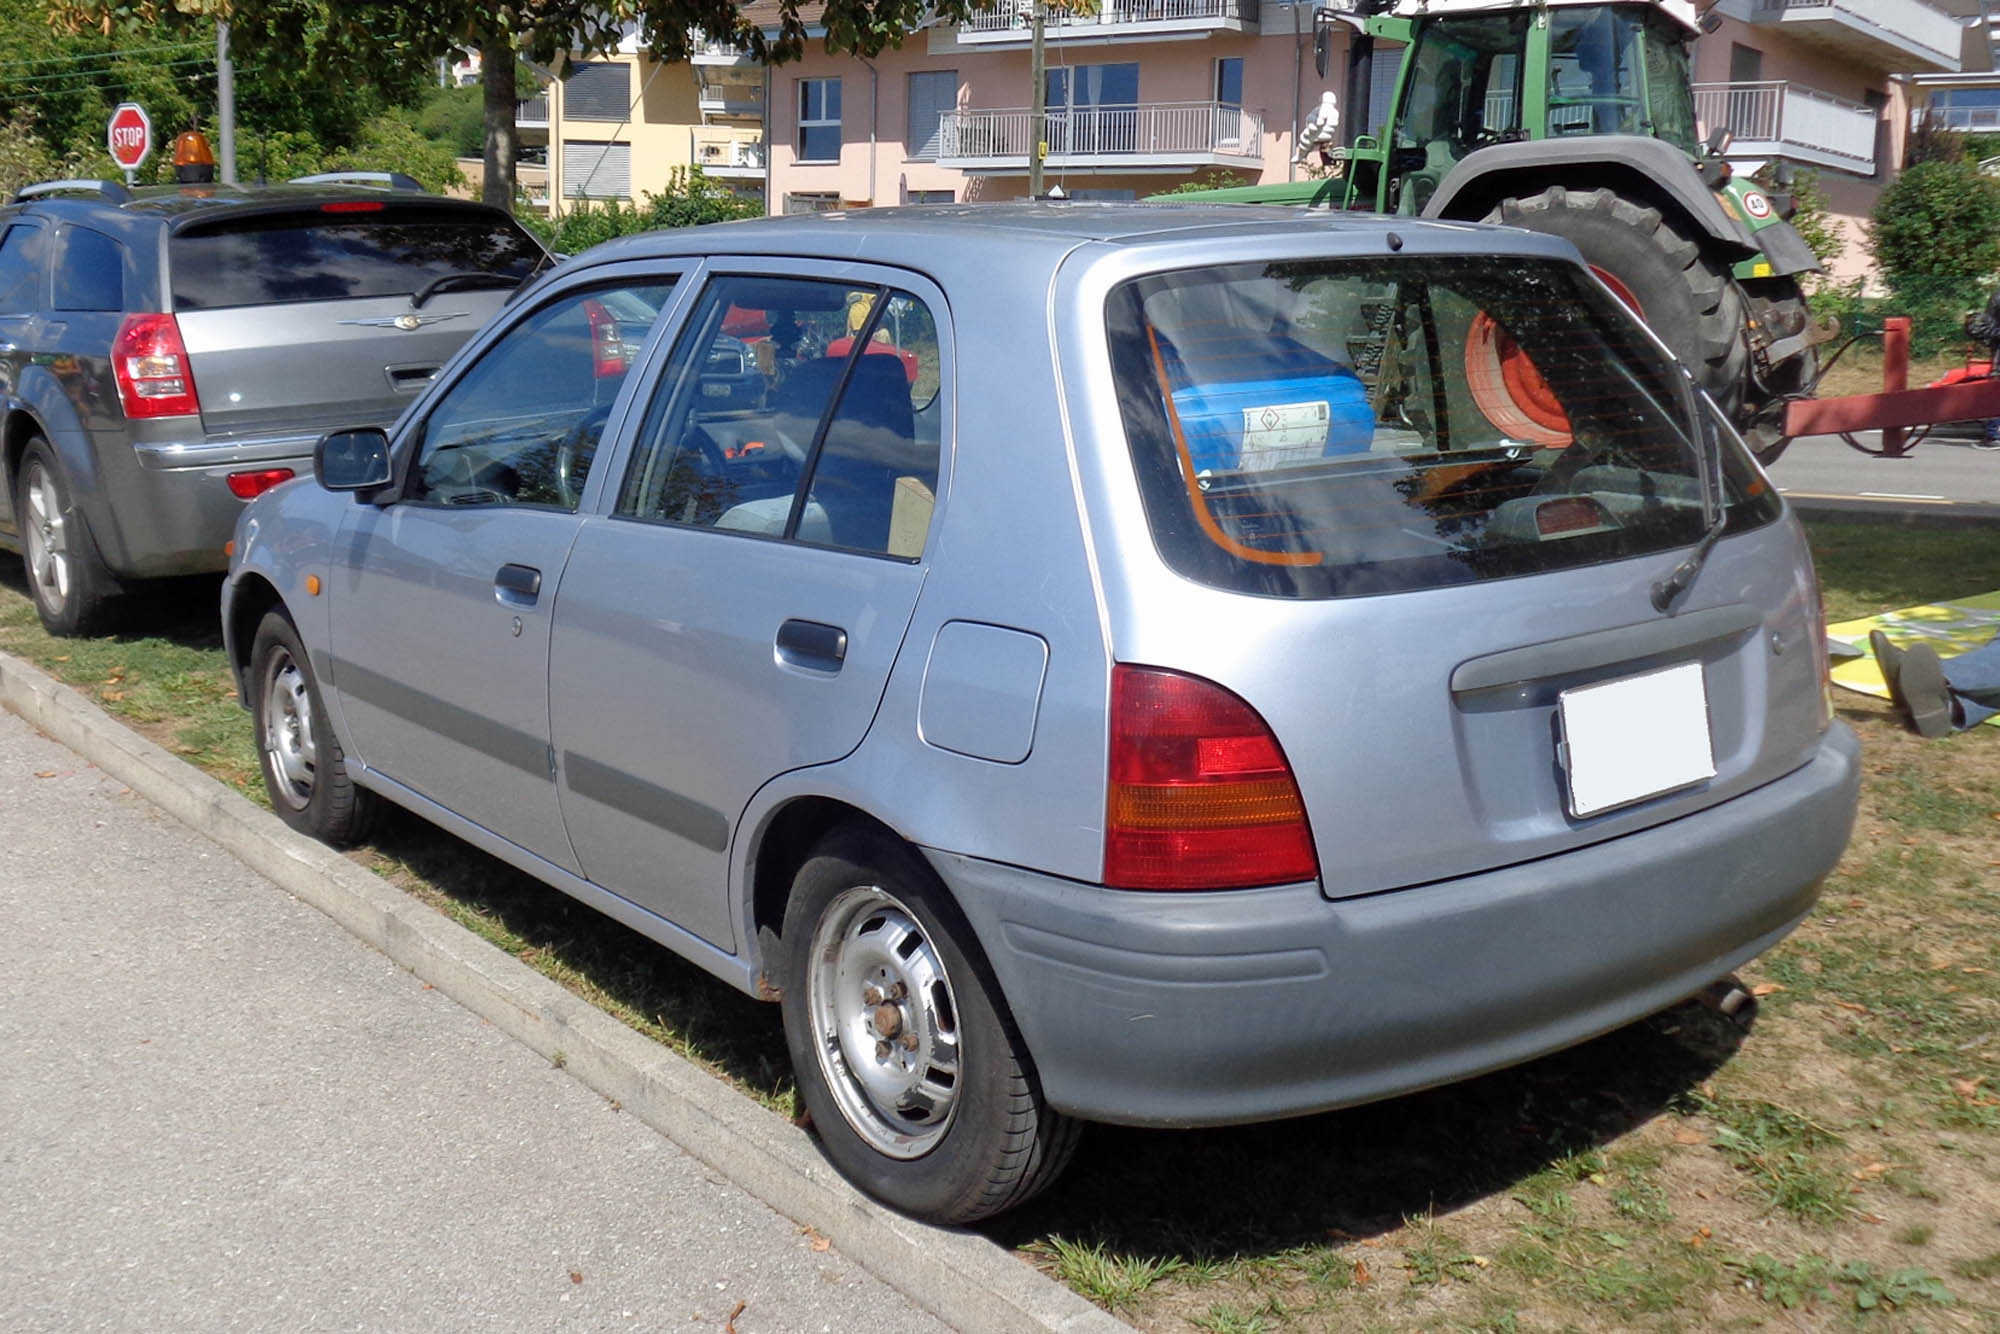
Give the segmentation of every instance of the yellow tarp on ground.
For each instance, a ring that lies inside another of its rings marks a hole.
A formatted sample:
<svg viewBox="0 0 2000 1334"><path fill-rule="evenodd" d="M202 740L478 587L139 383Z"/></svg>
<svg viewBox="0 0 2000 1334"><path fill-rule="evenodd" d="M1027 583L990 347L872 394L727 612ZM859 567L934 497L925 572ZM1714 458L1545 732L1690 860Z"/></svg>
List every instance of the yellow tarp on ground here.
<svg viewBox="0 0 2000 1334"><path fill-rule="evenodd" d="M1828 636L1858 648L1864 656L1835 662L1831 674L1835 684L1879 698L1888 698L1888 691L1868 644L1868 632L1879 628L1898 646L1919 642L1928 643L1945 659L1987 644L2000 630L2000 591L1966 597L1950 602L1913 607L1828 626ZM2000 715L1986 720L1988 725L2000 726Z"/></svg>

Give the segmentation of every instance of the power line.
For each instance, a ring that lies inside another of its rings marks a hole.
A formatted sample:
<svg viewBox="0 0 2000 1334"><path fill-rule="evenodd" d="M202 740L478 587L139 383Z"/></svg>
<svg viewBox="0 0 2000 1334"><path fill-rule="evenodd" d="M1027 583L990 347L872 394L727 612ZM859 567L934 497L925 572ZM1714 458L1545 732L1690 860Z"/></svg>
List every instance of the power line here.
<svg viewBox="0 0 2000 1334"><path fill-rule="evenodd" d="M108 61L162 52L197 49L206 49L207 43L189 42L146 47L129 48L97 53L80 53L64 56L0 61L0 72L11 68L55 64L74 64L85 61L101 60Z"/></svg>

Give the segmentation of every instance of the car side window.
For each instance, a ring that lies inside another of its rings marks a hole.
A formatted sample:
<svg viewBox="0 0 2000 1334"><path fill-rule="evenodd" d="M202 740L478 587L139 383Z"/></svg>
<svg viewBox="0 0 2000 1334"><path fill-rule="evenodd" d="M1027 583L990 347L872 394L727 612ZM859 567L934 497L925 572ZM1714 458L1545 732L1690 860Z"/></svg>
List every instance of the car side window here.
<svg viewBox="0 0 2000 1334"><path fill-rule="evenodd" d="M53 309L83 311L122 311L125 307L124 282L125 248L115 240L100 233L79 227L68 227L60 234L53 281Z"/></svg>
<svg viewBox="0 0 2000 1334"><path fill-rule="evenodd" d="M576 510L606 421L627 372L671 292L672 277L567 292L532 313L501 337L429 411L404 494L407 500L450 505L507 505Z"/></svg>
<svg viewBox="0 0 2000 1334"><path fill-rule="evenodd" d="M39 309L41 295L40 283L46 251L46 233L39 224L16 223L8 228L0 240L0 313L28 313Z"/></svg>
<svg viewBox="0 0 2000 1334"><path fill-rule="evenodd" d="M681 338L647 416L617 510L627 517L744 532L908 559L920 557L928 530L938 471L937 393L940 373L936 322L922 300L894 289L793 278L722 277L713 281Z"/></svg>

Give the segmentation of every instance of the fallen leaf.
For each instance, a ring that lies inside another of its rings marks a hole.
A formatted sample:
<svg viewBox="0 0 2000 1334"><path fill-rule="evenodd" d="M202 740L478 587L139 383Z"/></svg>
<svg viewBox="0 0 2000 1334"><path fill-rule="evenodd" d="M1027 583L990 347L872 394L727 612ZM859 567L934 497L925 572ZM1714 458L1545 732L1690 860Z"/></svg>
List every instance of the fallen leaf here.
<svg viewBox="0 0 2000 1334"><path fill-rule="evenodd" d="M1960 968L1961 974L1972 975L1986 975L1990 974L1991 970L1985 968L1968 966Z"/></svg>
<svg viewBox="0 0 2000 1334"><path fill-rule="evenodd" d="M58 776L58 772L53 770L36 771L35 777L43 779L52 778Z"/></svg>
<svg viewBox="0 0 2000 1334"><path fill-rule="evenodd" d="M1676 1129L1672 1137L1675 1143L1686 1145L1699 1145L1705 1143L1708 1137L1700 1131L1692 1129Z"/></svg>
<svg viewBox="0 0 2000 1334"><path fill-rule="evenodd" d="M735 1318L746 1310L747 1303L739 1299L726 1319L724 1327L725 1334L737 1334L735 1326Z"/></svg>
<svg viewBox="0 0 2000 1334"><path fill-rule="evenodd" d="M584 1280L584 1276L578 1271L572 1269L569 1273L570 1281L574 1284L581 1284Z"/></svg>
<svg viewBox="0 0 2000 1334"><path fill-rule="evenodd" d="M1354 1281L1357 1285L1366 1285L1372 1281L1372 1275L1364 1259L1357 1259L1354 1264L1352 1273Z"/></svg>
<svg viewBox="0 0 2000 1334"><path fill-rule="evenodd" d="M1969 1099L1976 1097L1978 1093L1980 1084L1987 1078L1983 1075L1972 1079L1954 1078L1952 1084L1955 1091L1960 1095Z"/></svg>
<svg viewBox="0 0 2000 1334"><path fill-rule="evenodd" d="M1871 1180L1881 1176L1889 1170L1889 1165L1885 1162L1875 1161L1867 1164L1853 1172L1852 1176L1857 1180Z"/></svg>
<svg viewBox="0 0 2000 1334"><path fill-rule="evenodd" d="M53 658L53 661L60 662L67 662L71 660L71 655L60 655Z"/></svg>
<svg viewBox="0 0 2000 1334"><path fill-rule="evenodd" d="M1753 997L1761 998L1786 990L1781 984L1767 982L1754 985L1750 990Z"/></svg>
<svg viewBox="0 0 2000 1334"><path fill-rule="evenodd" d="M107 701L115 702L124 700L127 696L127 692L121 691L108 690L101 692L101 698Z"/></svg>
<svg viewBox="0 0 2000 1334"><path fill-rule="evenodd" d="M1865 1224L1878 1225L1885 1221L1882 1217L1869 1213L1863 1213L1858 1216L1859 1221Z"/></svg>
<svg viewBox="0 0 2000 1334"><path fill-rule="evenodd" d="M1471 1261L1478 1267L1483 1269L1491 1267L1492 1261L1487 1257L1475 1254L1470 1256Z"/></svg>
<svg viewBox="0 0 2000 1334"><path fill-rule="evenodd" d="M1588 1175L1587 1180L1590 1184L1596 1185L1601 1187L1607 1185L1607 1179L1606 1175L1600 1172L1593 1172Z"/></svg>
<svg viewBox="0 0 2000 1334"><path fill-rule="evenodd" d="M1836 1000L1834 1003L1841 1008L1859 1014L1870 1014L1868 1007L1859 1003Z"/></svg>
<svg viewBox="0 0 2000 1334"><path fill-rule="evenodd" d="M809 1225L800 1229L802 1235L809 1239L811 1249L816 1252L823 1252L829 1249L831 1245L830 1240L817 1232L814 1228Z"/></svg>

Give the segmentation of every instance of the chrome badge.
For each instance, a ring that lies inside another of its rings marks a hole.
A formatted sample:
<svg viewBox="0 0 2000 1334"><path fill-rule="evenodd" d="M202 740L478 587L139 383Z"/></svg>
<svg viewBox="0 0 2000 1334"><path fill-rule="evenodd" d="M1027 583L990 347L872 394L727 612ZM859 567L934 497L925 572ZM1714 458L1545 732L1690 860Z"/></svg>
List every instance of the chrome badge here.
<svg viewBox="0 0 2000 1334"><path fill-rule="evenodd" d="M414 312L406 312L395 316L344 320L339 322L344 325L371 327L393 327L403 331L413 331L431 324L464 317L468 312L450 312L434 314L421 314Z"/></svg>

